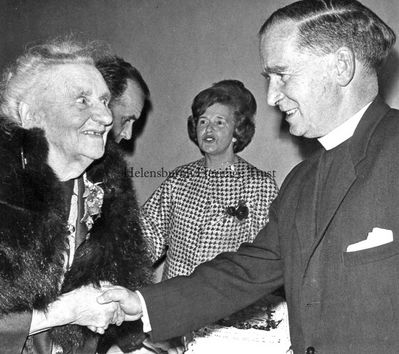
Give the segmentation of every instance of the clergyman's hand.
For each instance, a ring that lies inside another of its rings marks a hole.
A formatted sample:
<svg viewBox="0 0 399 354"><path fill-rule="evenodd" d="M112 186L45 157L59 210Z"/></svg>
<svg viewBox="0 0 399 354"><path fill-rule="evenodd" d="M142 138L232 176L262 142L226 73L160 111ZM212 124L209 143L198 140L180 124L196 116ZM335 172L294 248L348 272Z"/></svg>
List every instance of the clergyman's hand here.
<svg viewBox="0 0 399 354"><path fill-rule="evenodd" d="M120 308L124 311L125 315L125 321L134 321L142 317L143 312L140 299L136 293L125 288L120 286L116 286L105 291L102 295L97 298L98 304L108 304L114 302L119 303Z"/></svg>
<svg viewBox="0 0 399 354"><path fill-rule="evenodd" d="M69 297L70 308L73 310L74 315L73 321L70 323L86 326L93 331L102 334L107 329L109 324L119 324L123 322L125 316L118 303L112 303L101 305L96 301L97 297L102 294L102 290L89 285L90 286L84 286L64 295L65 297Z"/></svg>

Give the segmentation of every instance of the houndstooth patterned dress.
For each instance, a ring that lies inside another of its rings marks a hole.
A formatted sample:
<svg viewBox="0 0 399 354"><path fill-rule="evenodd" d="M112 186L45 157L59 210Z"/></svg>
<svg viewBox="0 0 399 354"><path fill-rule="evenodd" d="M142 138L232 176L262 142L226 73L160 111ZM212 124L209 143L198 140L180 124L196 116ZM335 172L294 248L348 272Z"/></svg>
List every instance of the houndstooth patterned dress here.
<svg viewBox="0 0 399 354"><path fill-rule="evenodd" d="M252 242L259 231L267 223L269 206L276 196L278 191L276 183L271 175L254 167L239 156L235 164L224 170L212 170L205 168L205 158L176 168L146 202L141 210L144 236L147 241L151 256L155 262L167 251L163 279L167 279L180 275L189 275L197 265L213 258L218 254L225 251L234 251L244 242ZM239 202L244 203L248 210L248 216L241 220L225 212L228 207L238 208Z"/></svg>

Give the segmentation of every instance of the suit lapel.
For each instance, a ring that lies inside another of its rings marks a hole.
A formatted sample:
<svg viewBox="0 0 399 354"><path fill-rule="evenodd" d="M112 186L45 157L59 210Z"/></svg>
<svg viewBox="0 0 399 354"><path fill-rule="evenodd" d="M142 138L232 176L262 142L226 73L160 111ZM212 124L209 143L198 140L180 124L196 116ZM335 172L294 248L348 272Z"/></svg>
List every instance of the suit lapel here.
<svg viewBox="0 0 399 354"><path fill-rule="evenodd" d="M316 222L315 218L316 212L317 190L317 172L320 159L320 153L318 153L310 163L306 172L303 177L303 183L301 180L301 189L298 195L298 202L296 207L295 218L296 231L297 231L302 249L302 259L306 258L310 245L312 244L316 230Z"/></svg>
<svg viewBox="0 0 399 354"><path fill-rule="evenodd" d="M305 265L307 266L315 250L325 235L329 225L339 209L340 206L352 185L356 180L357 176L357 170L360 163L366 156L367 148L376 127L381 120L390 109L378 95L365 113L349 143L343 150L339 168L331 171L333 175L329 176L327 184L321 187L325 192L319 209L317 233L313 227L315 237L313 243L309 250L308 257ZM309 229L309 225L302 225L302 229ZM299 225L303 222L298 218L297 224ZM312 210L313 215L315 215L315 205Z"/></svg>
<svg viewBox="0 0 399 354"><path fill-rule="evenodd" d="M341 153L342 155L338 168L332 168L324 186L320 186L321 190L319 202L317 205L318 208L317 213L317 229L315 235L314 241L310 250L309 256L311 256L325 234L326 230L353 183L357 178L351 156L346 144Z"/></svg>
<svg viewBox="0 0 399 354"><path fill-rule="evenodd" d="M357 128L351 140L350 151L355 168L366 156L367 149L372 136L376 128L380 122L390 109L390 107L384 102L380 96L377 96L373 102L370 106L366 111Z"/></svg>
<svg viewBox="0 0 399 354"><path fill-rule="evenodd" d="M312 162L303 178L303 186L299 195L297 208L295 216L295 223L302 247L302 255L306 265L312 254L324 235L327 228L339 207L350 187L356 179L355 171L348 148L346 154L343 158L342 164L339 170L333 170L334 175L333 178L329 178L329 184L322 186L318 185L319 181L318 174L319 170L320 158L316 158ZM331 193L327 193L322 203L317 203L319 188ZM319 206L318 210L315 209Z"/></svg>

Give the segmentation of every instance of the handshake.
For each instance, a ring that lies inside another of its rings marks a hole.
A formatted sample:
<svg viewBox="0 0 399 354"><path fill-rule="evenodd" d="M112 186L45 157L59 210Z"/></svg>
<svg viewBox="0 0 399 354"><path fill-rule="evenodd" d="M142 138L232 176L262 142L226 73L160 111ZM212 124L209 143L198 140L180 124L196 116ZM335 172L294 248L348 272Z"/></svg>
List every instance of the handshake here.
<svg viewBox="0 0 399 354"><path fill-rule="evenodd" d="M86 327L92 331L99 334L103 334L110 324L119 326L125 321L134 321L140 319L143 314L142 304L137 293L120 286L114 286L108 283L102 283L100 288L89 285L78 288L62 295L55 301L49 305L46 311L34 310L29 333L34 334L44 331L56 326L62 326L68 324L74 324ZM160 352L178 354L184 353L185 348L177 345L172 342L164 342L154 343L146 339L143 344L148 348L157 353Z"/></svg>
<svg viewBox="0 0 399 354"><path fill-rule="evenodd" d="M77 295L82 298L79 313L83 316L78 316L78 320L73 323L87 327L95 333L103 334L110 324L120 325L125 321L134 321L140 319L143 314L142 304L139 297L136 292L132 291L120 286L113 286L109 284L102 284L101 288L97 289L91 286L79 288L66 295L76 292L75 296ZM186 347L186 343L182 344L168 341L155 343L147 339L143 343L145 347L150 349L156 353L181 354L185 352Z"/></svg>
<svg viewBox="0 0 399 354"><path fill-rule="evenodd" d="M143 312L141 302L137 293L120 286L102 286L103 293L96 299L98 304L101 306L109 306L114 309L113 321L108 323L115 324L119 326L125 321L134 321L142 317Z"/></svg>
<svg viewBox="0 0 399 354"><path fill-rule="evenodd" d="M86 327L95 333L103 334L110 324L120 325L125 321L133 321L142 317L142 309L141 302L138 295L134 292L120 286L114 286L108 283L102 283L100 289L91 285L81 287L60 296L57 300L50 304L46 311L33 310L33 312L30 330L30 334L35 334L56 326L62 326L68 324L75 324Z"/></svg>

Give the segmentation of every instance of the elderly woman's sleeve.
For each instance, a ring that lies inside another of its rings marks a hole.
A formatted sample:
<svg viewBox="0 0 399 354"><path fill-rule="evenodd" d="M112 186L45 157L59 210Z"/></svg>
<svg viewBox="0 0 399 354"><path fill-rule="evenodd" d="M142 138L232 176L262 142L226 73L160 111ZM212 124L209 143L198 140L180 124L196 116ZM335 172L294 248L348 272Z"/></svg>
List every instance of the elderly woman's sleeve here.
<svg viewBox="0 0 399 354"><path fill-rule="evenodd" d="M173 183L170 179L166 179L155 191L142 207L140 215L141 216L142 230L146 242L153 262L157 261L162 256L166 250L168 243L172 214L172 200Z"/></svg>
<svg viewBox="0 0 399 354"><path fill-rule="evenodd" d="M20 313L11 313L0 317L0 335L1 353L8 354L21 353L29 333L30 326L32 314L31 312L22 312Z"/></svg>

